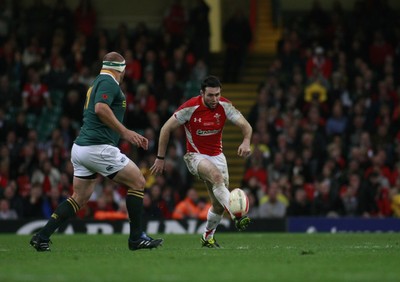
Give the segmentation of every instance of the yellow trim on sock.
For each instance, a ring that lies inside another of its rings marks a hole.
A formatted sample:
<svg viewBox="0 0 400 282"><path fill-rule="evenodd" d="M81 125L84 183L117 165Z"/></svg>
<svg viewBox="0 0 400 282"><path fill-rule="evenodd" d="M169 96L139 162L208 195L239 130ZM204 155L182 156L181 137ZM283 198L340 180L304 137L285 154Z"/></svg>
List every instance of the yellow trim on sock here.
<svg viewBox="0 0 400 282"><path fill-rule="evenodd" d="M127 196L128 195L134 196L142 198L144 197L144 192L142 192L134 190L131 190L127 192Z"/></svg>
<svg viewBox="0 0 400 282"><path fill-rule="evenodd" d="M68 198L67 200L72 206L75 212L76 213L79 209L80 207L79 206L73 198Z"/></svg>

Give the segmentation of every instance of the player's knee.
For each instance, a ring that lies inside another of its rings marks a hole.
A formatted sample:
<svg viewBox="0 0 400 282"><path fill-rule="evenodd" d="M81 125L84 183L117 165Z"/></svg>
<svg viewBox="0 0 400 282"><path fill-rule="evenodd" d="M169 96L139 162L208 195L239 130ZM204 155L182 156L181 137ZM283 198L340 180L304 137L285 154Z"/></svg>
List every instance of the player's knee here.
<svg viewBox="0 0 400 282"><path fill-rule="evenodd" d="M136 183L136 187L134 188L137 188L139 190L144 190L145 184L146 184L146 180L145 180L144 176L141 175L137 180Z"/></svg>
<svg viewBox="0 0 400 282"><path fill-rule="evenodd" d="M217 184L224 183L224 179L222 174L218 172L214 172L211 176L212 178L212 182Z"/></svg>

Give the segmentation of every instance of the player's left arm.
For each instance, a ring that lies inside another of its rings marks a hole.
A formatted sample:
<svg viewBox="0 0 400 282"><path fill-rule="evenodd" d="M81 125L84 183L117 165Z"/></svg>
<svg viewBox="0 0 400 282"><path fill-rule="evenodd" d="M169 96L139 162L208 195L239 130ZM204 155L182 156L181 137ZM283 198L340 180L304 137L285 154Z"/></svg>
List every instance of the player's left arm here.
<svg viewBox="0 0 400 282"><path fill-rule="evenodd" d="M241 144L238 149L238 152L237 152L240 157L245 157L249 156L251 152L250 145L252 133L252 128L248 121L242 116L244 115L240 115L238 119L234 123L241 129L243 136L243 140Z"/></svg>

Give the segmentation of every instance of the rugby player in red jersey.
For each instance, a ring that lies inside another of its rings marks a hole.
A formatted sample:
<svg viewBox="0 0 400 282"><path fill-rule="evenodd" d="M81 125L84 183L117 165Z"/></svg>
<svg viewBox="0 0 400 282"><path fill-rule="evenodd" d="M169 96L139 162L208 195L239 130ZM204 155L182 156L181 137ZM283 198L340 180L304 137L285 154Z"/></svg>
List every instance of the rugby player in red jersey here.
<svg viewBox="0 0 400 282"><path fill-rule="evenodd" d="M235 108L229 100L221 96L221 84L218 78L214 76L207 76L202 83L199 96L190 99L181 105L163 126L160 132L158 151L157 157L151 169L152 174L158 174L162 173L164 166L164 160L167 147L171 132L180 126L183 126L186 134L186 143L187 151L184 157L185 162L190 173L205 181L212 205L208 212L207 219L206 228L201 239L202 246L213 248L218 248L219 246L214 237L215 231L223 216L224 211L227 211L234 222L236 227L240 231L246 229L251 220L247 216L238 219L229 211L229 178L227 162L222 150L222 133L226 120L230 120L241 129L243 136L243 140L238 149L238 155L242 157L247 157L250 153L250 141L252 133L252 127L239 111Z"/></svg>

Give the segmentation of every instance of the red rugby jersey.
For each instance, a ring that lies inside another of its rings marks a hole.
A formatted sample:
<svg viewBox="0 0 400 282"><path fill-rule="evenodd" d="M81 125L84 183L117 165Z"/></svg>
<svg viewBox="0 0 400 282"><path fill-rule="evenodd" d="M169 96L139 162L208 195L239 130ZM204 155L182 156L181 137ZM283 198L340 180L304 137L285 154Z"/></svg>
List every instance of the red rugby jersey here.
<svg viewBox="0 0 400 282"><path fill-rule="evenodd" d="M187 152L195 152L212 156L215 156L222 153L222 134L223 128L227 119L234 123L240 118L241 114L232 104L228 99L221 97L219 103L215 109L211 109L203 105L202 96L198 96L190 99L183 104L175 111L174 115L178 122L184 126L186 137L186 142Z"/></svg>

